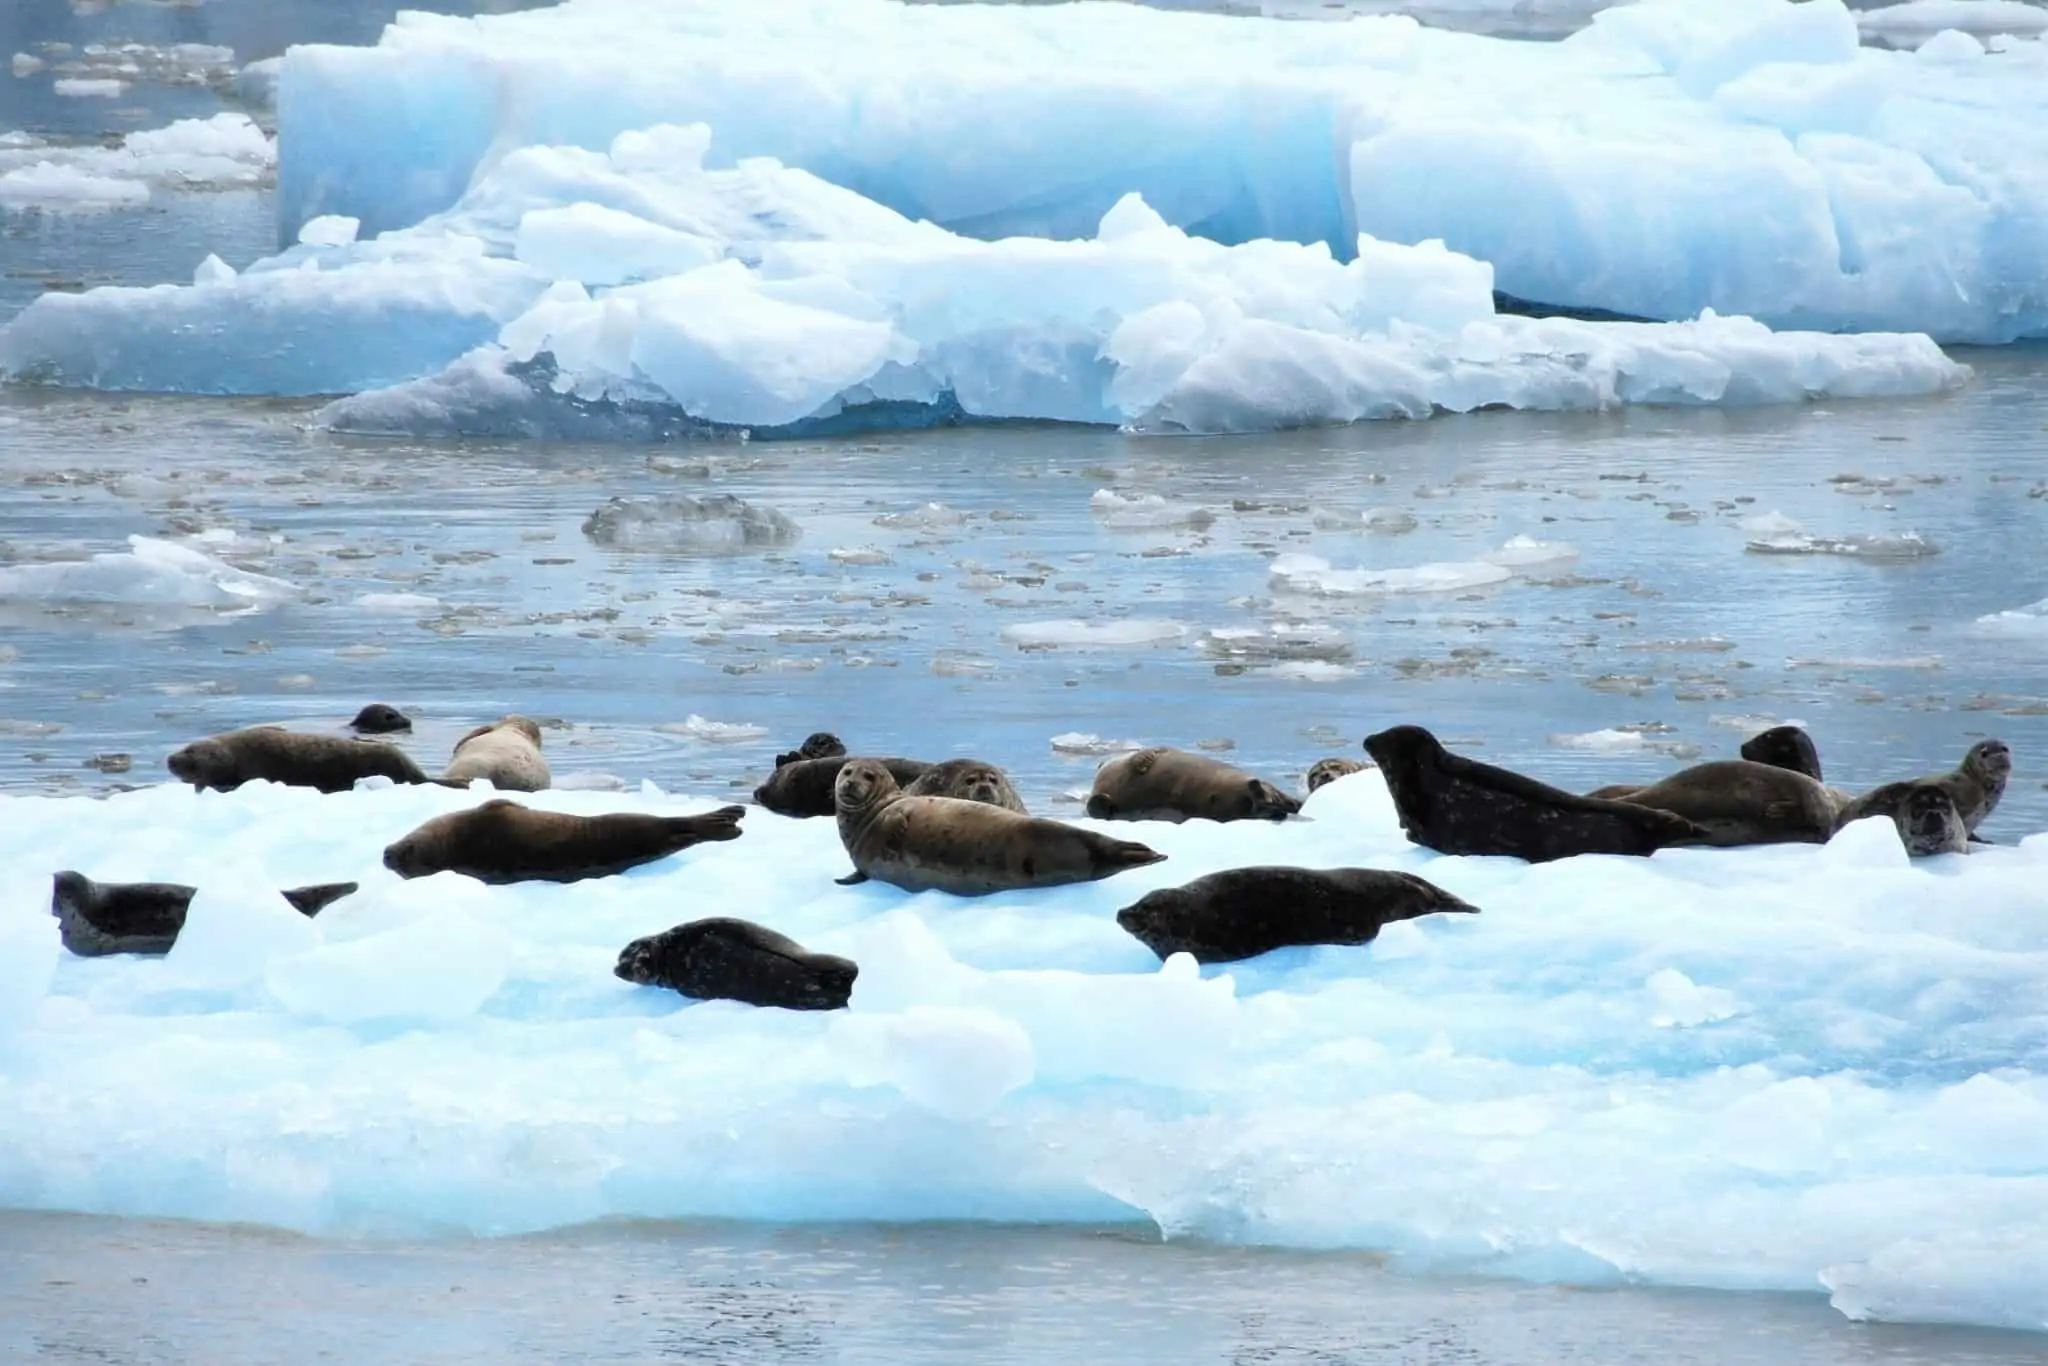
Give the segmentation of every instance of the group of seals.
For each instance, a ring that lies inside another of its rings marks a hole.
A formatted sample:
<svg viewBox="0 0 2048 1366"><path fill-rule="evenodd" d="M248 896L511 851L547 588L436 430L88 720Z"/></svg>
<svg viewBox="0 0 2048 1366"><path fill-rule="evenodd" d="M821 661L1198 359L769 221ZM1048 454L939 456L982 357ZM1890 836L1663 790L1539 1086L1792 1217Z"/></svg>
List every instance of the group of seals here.
<svg viewBox="0 0 2048 1366"><path fill-rule="evenodd" d="M385 777L398 784L467 787L479 777L503 791L540 791L551 786L551 773L541 754L540 726L526 717L508 716L469 731L457 743L443 776L431 779L405 751L388 742L290 730L272 724L225 732L188 744L167 757L166 766L174 776L201 790L231 791L248 782L265 780L287 786L312 787L324 793L348 791L362 778ZM386 704L369 704L349 724L359 734L388 734L411 730L411 720Z"/></svg>
<svg viewBox="0 0 2048 1366"><path fill-rule="evenodd" d="M169 953L184 925L197 888L177 883L98 883L75 870L66 870L53 875L51 913L59 922L60 939L67 950L82 958L121 954L157 956ZM356 882L343 882L282 890L283 899L310 918L328 905L359 890Z"/></svg>
<svg viewBox="0 0 2048 1366"><path fill-rule="evenodd" d="M1910 856L1966 852L1978 825L1996 808L2012 770L2010 748L1996 738L1977 742L1953 772L1889 783L1853 798L1822 782L1820 754L1810 735L1795 726L1774 727L1744 742L1741 758L1697 763L1655 783L1609 785L1580 797L1515 773L1451 754L1421 726L1396 726L1363 742L1383 771L1404 831L1414 842L1447 854L1507 854L1539 862L1581 853L1648 854L1673 845L1741 846L1790 842L1825 843L1853 821L1871 816L1890 816Z"/></svg>

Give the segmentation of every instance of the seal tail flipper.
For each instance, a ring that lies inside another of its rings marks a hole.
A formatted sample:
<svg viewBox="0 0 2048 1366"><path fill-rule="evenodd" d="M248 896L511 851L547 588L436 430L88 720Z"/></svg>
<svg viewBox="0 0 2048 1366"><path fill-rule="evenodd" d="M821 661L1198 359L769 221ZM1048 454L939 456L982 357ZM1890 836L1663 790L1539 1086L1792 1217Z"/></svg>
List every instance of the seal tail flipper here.
<svg viewBox="0 0 2048 1366"><path fill-rule="evenodd" d="M1167 855L1138 842L1117 840L1107 842L1097 850L1095 860L1097 869L1111 872L1153 864L1165 860Z"/></svg>
<svg viewBox="0 0 2048 1366"><path fill-rule="evenodd" d="M309 918L316 916L325 907L356 892L359 888L359 883L351 882L312 885L281 891L281 896L296 909Z"/></svg>
<svg viewBox="0 0 2048 1366"><path fill-rule="evenodd" d="M862 871L857 870L852 873L834 880L837 885L848 886L858 885L869 880L869 875Z"/></svg>
<svg viewBox="0 0 2048 1366"><path fill-rule="evenodd" d="M1967 844L1979 845L1995 846L1996 842L1984 838L1972 832L1967 837Z"/></svg>

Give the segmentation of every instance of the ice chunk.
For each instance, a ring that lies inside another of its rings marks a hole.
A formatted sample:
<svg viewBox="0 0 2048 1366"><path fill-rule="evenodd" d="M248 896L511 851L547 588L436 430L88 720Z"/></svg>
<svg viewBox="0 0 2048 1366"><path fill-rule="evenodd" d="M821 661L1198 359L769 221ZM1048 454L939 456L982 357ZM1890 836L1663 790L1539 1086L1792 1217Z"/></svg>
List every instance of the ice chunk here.
<svg viewBox="0 0 2048 1366"><path fill-rule="evenodd" d="M1275 591L1338 597L1465 592L1506 582L1515 576L1509 568L1486 562L1431 563L1409 568L1337 570L1321 557L1294 553L1277 556L1268 566L1270 583Z"/></svg>
<svg viewBox="0 0 2048 1366"><path fill-rule="evenodd" d="M1062 620L1017 623L1003 627L999 635L1022 650L1086 649L1152 646L1175 644L1186 638L1187 626L1171 620L1137 619L1094 621L1066 619Z"/></svg>
<svg viewBox="0 0 2048 1366"><path fill-rule="evenodd" d="M269 179L275 162L272 142L244 115L223 113L208 119L181 120L165 127L131 133L114 146L50 143L31 137L0 139L0 207L70 209L139 204L149 201L153 187L221 189L260 185Z"/></svg>
<svg viewBox="0 0 2048 1366"><path fill-rule="evenodd" d="M1213 524L1216 516L1207 509L1198 506L1174 503L1157 494L1128 497L1107 489L1098 489L1090 498L1091 509L1108 529L1122 531L1156 530L1183 527L1200 530Z"/></svg>
<svg viewBox="0 0 2048 1366"><path fill-rule="evenodd" d="M131 534L128 552L99 552L86 561L32 562L0 567L0 603L42 603L60 606L115 606L204 608L225 612L253 612L297 596L298 589L288 582L234 567L193 548L158 539Z"/></svg>
<svg viewBox="0 0 2048 1366"><path fill-rule="evenodd" d="M360 225L356 218L337 215L327 215L309 221L301 227L298 236L299 244L315 247L347 247L356 241Z"/></svg>
<svg viewBox="0 0 2048 1366"><path fill-rule="evenodd" d="M617 550L673 554L734 553L748 549L791 545L802 537L801 527L776 508L748 503L731 494L711 494L701 498L676 494L634 499L611 498L583 522L583 533L596 543Z"/></svg>

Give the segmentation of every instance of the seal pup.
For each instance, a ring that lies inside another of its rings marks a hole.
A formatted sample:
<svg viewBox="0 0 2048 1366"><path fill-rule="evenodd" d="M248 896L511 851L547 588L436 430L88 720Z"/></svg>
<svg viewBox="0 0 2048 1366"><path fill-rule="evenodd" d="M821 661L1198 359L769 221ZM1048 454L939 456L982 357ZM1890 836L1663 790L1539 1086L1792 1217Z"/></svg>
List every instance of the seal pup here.
<svg viewBox="0 0 2048 1366"><path fill-rule="evenodd" d="M1320 870L1279 866L1259 866L1233 869L1201 877L1180 887L1156 890L1118 912L1117 923L1163 959L1176 952L1189 952L1201 963L1233 962L1284 947L1322 944L1355 945L1371 942L1385 924L1439 912L1478 913L1479 909L1421 878L1406 873L1360 868Z"/></svg>
<svg viewBox="0 0 2048 1366"><path fill-rule="evenodd" d="M1327 757L1319 760L1308 769L1305 778L1305 789L1310 795L1339 778L1371 768L1372 764L1362 761L1336 757Z"/></svg>
<svg viewBox="0 0 2048 1366"><path fill-rule="evenodd" d="M811 734L795 751L778 754L775 759L775 767L779 768L784 765L806 759L843 757L848 753L842 740L834 734L825 731Z"/></svg>
<svg viewBox="0 0 2048 1366"><path fill-rule="evenodd" d="M1817 782L1825 782L1817 747L1808 733L1798 726L1784 725L1765 730L1745 741L1739 751L1741 758L1799 773Z"/></svg>
<svg viewBox="0 0 2048 1366"><path fill-rule="evenodd" d="M1167 747L1153 747L1109 758L1098 767L1085 808L1089 817L1102 820L1161 820L1177 822L1193 819L1228 821L1247 819L1283 820L1301 810L1299 801L1263 779L1207 756Z"/></svg>
<svg viewBox="0 0 2048 1366"><path fill-rule="evenodd" d="M1450 753L1426 728L1402 724L1367 737L1363 744L1384 774L1403 832L1417 844L1450 855L1507 855L1537 863L1583 854L1647 855L1668 845L1698 842L1706 835L1695 823L1671 813L1633 803L1578 796L1510 771Z"/></svg>
<svg viewBox="0 0 2048 1366"><path fill-rule="evenodd" d="M1899 789L1930 783L1947 791L1964 824L1966 834L1974 839L1978 826L1990 816L2000 802L2012 770L2011 748L2003 741L1993 738L1973 743L1955 771L1884 784L1846 802L1841 809L1838 827L1865 816L1896 810L1904 795Z"/></svg>
<svg viewBox="0 0 2048 1366"><path fill-rule="evenodd" d="M631 942L620 952L614 971L618 978L634 984L669 988L695 1000L728 999L755 1006L802 1010L832 1010L846 1007L859 969L850 959L808 951L785 935L744 920L719 916L694 921Z"/></svg>
<svg viewBox="0 0 2048 1366"><path fill-rule="evenodd" d="M1696 824L1704 833L1703 844L1726 847L1793 842L1824 843L1835 832L1839 800L1819 781L1789 769L1746 759L1712 761L1688 767L1657 782L1614 795L1612 799L1672 813Z"/></svg>
<svg viewBox="0 0 2048 1366"><path fill-rule="evenodd" d="M794 760L780 765L768 779L754 790L753 799L758 805L777 814L801 818L832 816L835 812L834 786L847 757L843 755ZM880 759L901 786L918 780L932 765L920 761L899 758Z"/></svg>
<svg viewBox="0 0 2048 1366"><path fill-rule="evenodd" d="M362 708L350 723L350 728L362 734L385 734L411 731L412 721L398 710L386 704L372 703Z"/></svg>
<svg viewBox="0 0 2048 1366"><path fill-rule="evenodd" d="M388 743L292 731L270 725L225 732L184 746L166 759L166 766L174 776L200 790L232 791L247 782L266 780L289 786L312 787L329 794L350 791L360 777L383 776L401 784L422 784L429 781L407 753Z"/></svg>
<svg viewBox="0 0 2048 1366"><path fill-rule="evenodd" d="M59 921L60 939L66 949L79 957L93 957L123 954L159 956L170 952L186 921L197 888L181 884L96 882L73 869L53 874L51 913ZM279 893L291 906L310 917L329 904L357 890L356 882L290 888Z"/></svg>
<svg viewBox="0 0 2048 1366"><path fill-rule="evenodd" d="M523 716L508 716L471 730L456 743L442 781L466 786L476 778L487 778L500 790L532 792L547 789L551 784L551 772L541 753L541 733L538 724Z"/></svg>
<svg viewBox="0 0 2048 1366"><path fill-rule="evenodd" d="M905 796L885 763L857 757L844 762L835 785L838 832L856 871L835 881L851 886L873 878L910 891L941 890L966 897L1019 888L1055 886L1101 879L1127 869L1162 861L1166 856L1142 844L1112 838L1052 820L1027 816L989 804L943 797Z"/></svg>
<svg viewBox="0 0 2048 1366"><path fill-rule="evenodd" d="M449 870L495 885L529 881L570 882L613 875L709 841L739 839L744 807L729 806L701 815L674 818L633 812L582 816L539 810L499 797L473 808L432 818L383 850L383 864L407 880Z"/></svg>
<svg viewBox="0 0 2048 1366"><path fill-rule="evenodd" d="M944 761L933 765L902 789L905 796L933 796L980 802L1023 814L1029 814L1024 803L1005 773L998 767L984 761L964 758Z"/></svg>

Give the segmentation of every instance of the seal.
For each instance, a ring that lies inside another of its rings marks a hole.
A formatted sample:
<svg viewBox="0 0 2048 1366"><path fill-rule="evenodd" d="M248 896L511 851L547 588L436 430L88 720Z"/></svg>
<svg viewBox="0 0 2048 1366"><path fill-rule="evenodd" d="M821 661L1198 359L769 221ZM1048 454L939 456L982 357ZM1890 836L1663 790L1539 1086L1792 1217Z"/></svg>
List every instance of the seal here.
<svg viewBox="0 0 2048 1366"><path fill-rule="evenodd" d="M160 956L171 950L186 921L197 888L177 883L98 883L73 869L53 874L51 913L59 921L60 939L66 949L81 958L125 954ZM308 917L359 888L356 882L290 888L280 893L285 900Z"/></svg>
<svg viewBox="0 0 2048 1366"><path fill-rule="evenodd" d="M372 703L362 708L350 724L350 728L362 734L385 734L410 731L413 727L410 718L388 704Z"/></svg>
<svg viewBox="0 0 2048 1366"><path fill-rule="evenodd" d="M1944 853L1969 854L1971 838L1965 819L1957 808L1949 790L1937 784L1923 783L1908 786L1891 813L1902 842L1912 858Z"/></svg>
<svg viewBox="0 0 2048 1366"><path fill-rule="evenodd" d="M1739 751L1741 758L1799 773L1817 782L1825 782L1817 747L1808 733L1798 726L1784 725L1765 730L1745 741Z"/></svg>
<svg viewBox="0 0 2048 1366"><path fill-rule="evenodd" d="M443 781L466 786L474 779L486 778L499 790L531 792L549 788L552 774L541 752L541 733L537 724L524 716L509 716L471 730L455 744L450 764L443 774Z"/></svg>
<svg viewBox="0 0 2048 1366"><path fill-rule="evenodd" d="M794 751L778 754L775 760L776 767L806 759L844 757L848 752L842 740L834 734L827 732L818 732L811 735Z"/></svg>
<svg viewBox="0 0 2048 1366"><path fill-rule="evenodd" d="M1795 842L1825 843L1836 830L1837 797L1820 782L1789 769L1742 758L1696 764L1656 782L1612 797L1616 800L1668 812L1694 823L1706 833L1702 843L1723 847Z"/></svg>
<svg viewBox="0 0 2048 1366"><path fill-rule="evenodd" d="M1283 820L1299 811L1301 803L1271 783L1210 757L1167 747L1153 747L1109 758L1098 767L1085 809L1089 817L1104 820L1161 820L1177 822L1193 819L1228 821L1247 819Z"/></svg>
<svg viewBox="0 0 2048 1366"><path fill-rule="evenodd" d="M182 747L165 760L171 774L201 790L231 791L250 781L266 780L289 786L313 787L324 793L348 792L359 778L381 776L401 784L422 784L428 781L416 763L403 751L389 743L290 731L280 727L262 726L223 733Z"/></svg>
<svg viewBox="0 0 2048 1366"><path fill-rule="evenodd" d="M1450 855L1508 855L1537 863L1583 854L1646 855L1668 845L1698 842L1706 835L1697 825L1671 813L1633 803L1578 796L1516 773L1450 753L1426 728L1402 724L1367 737L1363 744L1383 773L1403 831L1414 843Z"/></svg>
<svg viewBox="0 0 2048 1366"><path fill-rule="evenodd" d="M910 891L941 890L966 897L1020 888L1057 886L1106 878L1124 870L1162 861L1166 856L1142 844L1112 838L1052 820L1022 815L993 805L950 798L905 796L887 767L878 760L855 758L845 761L835 785L838 831L856 872L836 881L850 886L873 878Z"/></svg>
<svg viewBox="0 0 2048 1366"><path fill-rule="evenodd" d="M1022 814L1028 814L1026 806L1005 773L995 765L976 759L953 759L934 764L903 788L904 795L945 797L984 803Z"/></svg>
<svg viewBox="0 0 2048 1366"><path fill-rule="evenodd" d="M1477 913L1479 909L1420 877L1398 872L1359 868L1319 870L1280 866L1257 866L1233 869L1201 877L1180 887L1156 890L1118 912L1117 923L1163 959L1177 952L1190 952L1201 964L1227 962L1253 957L1283 947L1320 944L1355 945L1372 942L1385 924L1440 912Z"/></svg>
<svg viewBox="0 0 2048 1366"><path fill-rule="evenodd" d="M1946 790L1963 822L1967 835L1975 840L1977 827L1994 812L2003 794L2013 768L2010 747L2003 741L1993 738L1974 743L1954 771L1884 784L1846 802L1841 808L1837 828L1862 817L1896 810L1903 797L1896 789L1928 783Z"/></svg>
<svg viewBox="0 0 2048 1366"><path fill-rule="evenodd" d="M753 799L760 806L779 815L802 818L831 816L835 814L834 790L837 778L847 760L845 756L825 756L782 763L767 780L754 790ZM932 765L919 761L900 758L881 759L899 785L907 785L922 776Z"/></svg>
<svg viewBox="0 0 2048 1366"><path fill-rule="evenodd" d="M731 805L703 815L676 817L631 813L580 816L539 810L499 797L473 808L432 818L383 850L383 864L407 880L449 870L495 885L532 881L566 883L613 875L706 842L738 839L744 808Z"/></svg>
<svg viewBox="0 0 2048 1366"><path fill-rule="evenodd" d="M614 971L618 978L639 985L666 987L694 1000L727 999L754 1006L801 1010L834 1010L846 1007L859 969L850 959L809 951L782 934L745 920L719 917L693 921L629 943L620 953Z"/></svg>
<svg viewBox="0 0 2048 1366"><path fill-rule="evenodd" d="M1363 761L1334 757L1327 757L1319 760L1309 768L1305 777L1305 789L1310 795L1339 778L1371 768L1371 764Z"/></svg>

